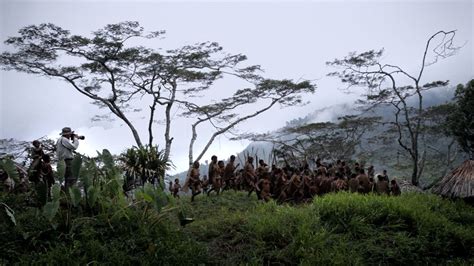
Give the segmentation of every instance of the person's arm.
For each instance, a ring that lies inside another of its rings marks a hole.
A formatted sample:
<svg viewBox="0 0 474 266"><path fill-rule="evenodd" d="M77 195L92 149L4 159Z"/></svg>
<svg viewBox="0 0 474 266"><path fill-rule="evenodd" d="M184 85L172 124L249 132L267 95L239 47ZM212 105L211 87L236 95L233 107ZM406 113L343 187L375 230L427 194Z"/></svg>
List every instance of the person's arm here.
<svg viewBox="0 0 474 266"><path fill-rule="evenodd" d="M66 148L72 150L76 150L78 148L79 144L78 138L74 137L74 141L70 141L70 140L64 137L62 137L61 140L61 144Z"/></svg>

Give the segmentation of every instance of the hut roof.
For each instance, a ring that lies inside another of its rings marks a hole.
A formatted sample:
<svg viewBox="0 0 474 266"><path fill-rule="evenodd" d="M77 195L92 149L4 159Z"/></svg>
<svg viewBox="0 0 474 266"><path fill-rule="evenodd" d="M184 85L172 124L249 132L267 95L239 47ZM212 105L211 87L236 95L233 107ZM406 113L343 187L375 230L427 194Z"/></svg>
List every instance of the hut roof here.
<svg viewBox="0 0 474 266"><path fill-rule="evenodd" d="M458 167L448 174L439 182L434 186L433 193L441 195L446 197L457 198L465 198L474 197L474 160L467 160Z"/></svg>
<svg viewBox="0 0 474 266"><path fill-rule="evenodd" d="M420 188L414 185L410 182L406 180L397 180L397 181L402 193L407 192L411 192L424 193L424 191Z"/></svg>

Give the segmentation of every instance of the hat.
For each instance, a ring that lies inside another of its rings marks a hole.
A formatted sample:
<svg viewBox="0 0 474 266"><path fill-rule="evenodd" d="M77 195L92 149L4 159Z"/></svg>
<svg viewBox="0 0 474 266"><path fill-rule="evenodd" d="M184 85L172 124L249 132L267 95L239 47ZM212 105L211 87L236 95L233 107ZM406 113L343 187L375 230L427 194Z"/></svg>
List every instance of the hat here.
<svg viewBox="0 0 474 266"><path fill-rule="evenodd" d="M71 134L72 132L71 128L69 127L65 127L62 129L62 133L61 131L60 135L64 135Z"/></svg>

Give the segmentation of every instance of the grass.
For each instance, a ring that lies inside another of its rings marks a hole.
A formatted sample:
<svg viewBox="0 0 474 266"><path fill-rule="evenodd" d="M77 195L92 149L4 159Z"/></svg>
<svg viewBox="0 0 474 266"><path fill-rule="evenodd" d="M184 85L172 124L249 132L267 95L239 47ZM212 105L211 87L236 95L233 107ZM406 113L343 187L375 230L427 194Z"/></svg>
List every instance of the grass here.
<svg viewBox="0 0 474 266"><path fill-rule="evenodd" d="M49 224L37 216L34 209L13 203L21 199L0 198L2 202L14 207L18 226L13 226L5 219L0 220L1 248L4 252L0 256L0 263L78 264L166 264L170 265L213 264L231 265L240 264L294 264L309 265L332 264L371 265L402 264L439 264L470 265L474 264L474 208L463 203L444 200L434 195L410 194L394 197L341 193L315 198L312 203L297 205L279 205L274 202L258 202L254 194L249 198L245 192L226 191L221 195L199 195L193 203L185 196L170 203L170 211L162 215L160 222L152 225L154 215L145 216L143 209L129 209L126 216L119 219L99 215L91 219L76 217L78 222L69 229L52 229ZM183 227L179 225L179 213L194 218L194 222Z"/></svg>
<svg viewBox="0 0 474 266"><path fill-rule="evenodd" d="M210 263L229 264L243 263L260 264L394 264L437 264L441 263L472 264L474 251L474 209L462 202L454 202L442 199L434 195L408 194L398 197L392 197L344 193L332 194L317 198L310 204L293 206L259 202L253 197L247 197L246 193L227 192L220 196L201 197L191 204L186 197L178 203L188 216L193 217L195 221L184 228L182 232L207 248Z"/></svg>

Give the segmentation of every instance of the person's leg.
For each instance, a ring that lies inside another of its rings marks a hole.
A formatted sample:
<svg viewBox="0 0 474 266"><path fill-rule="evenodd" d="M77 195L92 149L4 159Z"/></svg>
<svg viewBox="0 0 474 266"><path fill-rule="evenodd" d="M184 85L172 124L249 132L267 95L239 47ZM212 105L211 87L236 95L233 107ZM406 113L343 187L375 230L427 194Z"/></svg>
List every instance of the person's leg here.
<svg viewBox="0 0 474 266"><path fill-rule="evenodd" d="M76 180L75 179L72 175L72 159L67 159L63 160L65 161L65 188L66 190L73 185L74 185Z"/></svg>

